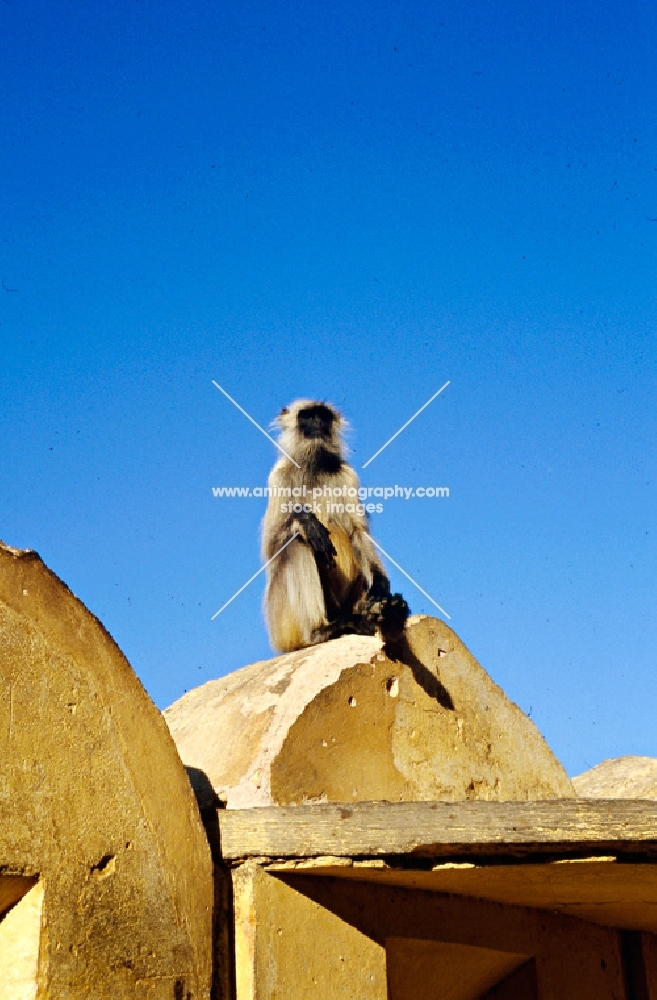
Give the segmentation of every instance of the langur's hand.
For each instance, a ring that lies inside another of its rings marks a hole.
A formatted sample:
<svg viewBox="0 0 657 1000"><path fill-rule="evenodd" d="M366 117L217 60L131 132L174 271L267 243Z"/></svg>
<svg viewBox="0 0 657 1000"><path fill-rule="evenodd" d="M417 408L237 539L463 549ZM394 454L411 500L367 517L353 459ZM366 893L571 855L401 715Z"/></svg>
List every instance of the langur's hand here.
<svg viewBox="0 0 657 1000"><path fill-rule="evenodd" d="M336 550L331 540L329 531L318 519L313 513L306 513L303 519L302 526L302 535L313 551L318 565L327 570L333 569L335 565Z"/></svg>

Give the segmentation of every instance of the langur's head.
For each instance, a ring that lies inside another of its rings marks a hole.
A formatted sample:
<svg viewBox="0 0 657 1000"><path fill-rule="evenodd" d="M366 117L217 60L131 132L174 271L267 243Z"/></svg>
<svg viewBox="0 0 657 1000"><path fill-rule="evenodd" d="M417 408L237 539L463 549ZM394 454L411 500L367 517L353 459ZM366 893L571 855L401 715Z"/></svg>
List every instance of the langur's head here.
<svg viewBox="0 0 657 1000"><path fill-rule="evenodd" d="M283 431L280 440L281 446L295 458L307 460L320 451L329 452L342 458L346 450L340 434L347 424L337 409L327 403L300 398L281 411L275 422Z"/></svg>

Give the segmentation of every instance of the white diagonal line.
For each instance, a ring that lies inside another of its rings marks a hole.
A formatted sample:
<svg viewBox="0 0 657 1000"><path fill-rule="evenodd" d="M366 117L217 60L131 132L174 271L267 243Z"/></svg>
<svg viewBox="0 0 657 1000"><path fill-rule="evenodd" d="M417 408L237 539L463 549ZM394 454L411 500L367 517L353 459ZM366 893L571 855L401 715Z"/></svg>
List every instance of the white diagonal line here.
<svg viewBox="0 0 657 1000"><path fill-rule="evenodd" d="M215 619L235 598L241 594L258 575L265 570L268 565L293 541L301 533L297 532L257 571L212 617L211 620Z"/></svg>
<svg viewBox="0 0 657 1000"><path fill-rule="evenodd" d="M362 467L363 469L366 467L408 426L450 383L450 379L414 414L414 415L367 461Z"/></svg>
<svg viewBox="0 0 657 1000"><path fill-rule="evenodd" d="M439 605L434 600L390 555L372 538L371 540L376 547L427 599L448 619L451 620L451 616Z"/></svg>
<svg viewBox="0 0 657 1000"><path fill-rule="evenodd" d="M298 468L300 468L299 464L282 448L280 444L267 433L241 406L214 380L212 380L212 384L216 386L237 409L264 435Z"/></svg>

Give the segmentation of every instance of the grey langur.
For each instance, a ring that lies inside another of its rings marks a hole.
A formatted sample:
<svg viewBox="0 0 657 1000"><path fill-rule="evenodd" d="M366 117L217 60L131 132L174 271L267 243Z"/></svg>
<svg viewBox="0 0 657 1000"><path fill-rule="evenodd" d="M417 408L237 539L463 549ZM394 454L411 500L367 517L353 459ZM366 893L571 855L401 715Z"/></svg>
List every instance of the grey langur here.
<svg viewBox="0 0 657 1000"><path fill-rule="evenodd" d="M264 610L272 646L281 651L291 651L347 634L375 634L378 627L388 647L401 639L410 609L400 594L391 595L389 582L370 535L366 511L358 496L358 476L346 461L341 431L345 424L339 410L323 402L301 399L282 410L275 422L281 429L280 446L289 456L281 455L268 478L269 502L262 526L262 555L268 562Z"/></svg>

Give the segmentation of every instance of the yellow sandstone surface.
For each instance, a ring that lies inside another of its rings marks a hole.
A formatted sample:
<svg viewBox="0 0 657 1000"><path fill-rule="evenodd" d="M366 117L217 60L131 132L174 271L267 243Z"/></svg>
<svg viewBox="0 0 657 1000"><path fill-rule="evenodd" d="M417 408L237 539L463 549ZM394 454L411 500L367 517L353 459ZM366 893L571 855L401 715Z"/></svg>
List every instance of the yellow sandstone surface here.
<svg viewBox="0 0 657 1000"><path fill-rule="evenodd" d="M386 799L392 801L444 800L523 800L573 797L572 784L533 723L489 677L453 631L441 620L419 615L409 621L405 662L386 658L376 637L349 636L254 664L189 692L163 713L185 764L203 770L228 808Z"/></svg>
<svg viewBox="0 0 657 1000"><path fill-rule="evenodd" d="M640 799L657 798L657 759L644 756L625 756L618 758L605 760L600 764L574 778L573 784L579 796L594 798L635 798Z"/></svg>
<svg viewBox="0 0 657 1000"><path fill-rule="evenodd" d="M0 971L2 1000L53 998L60 1000L203 1000L209 996L211 973L212 869L208 845L188 780L164 721L117 646L96 619L34 553L0 546Z"/></svg>

